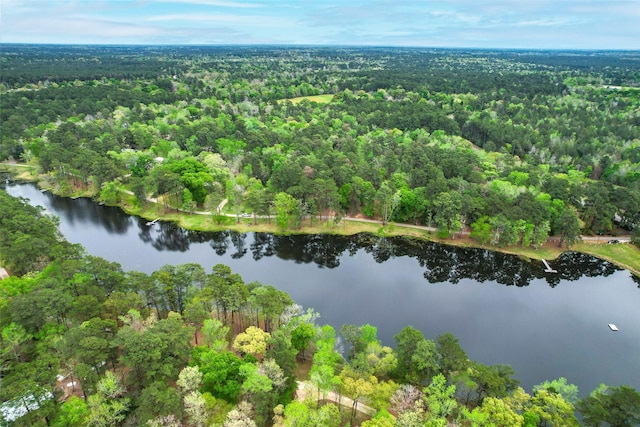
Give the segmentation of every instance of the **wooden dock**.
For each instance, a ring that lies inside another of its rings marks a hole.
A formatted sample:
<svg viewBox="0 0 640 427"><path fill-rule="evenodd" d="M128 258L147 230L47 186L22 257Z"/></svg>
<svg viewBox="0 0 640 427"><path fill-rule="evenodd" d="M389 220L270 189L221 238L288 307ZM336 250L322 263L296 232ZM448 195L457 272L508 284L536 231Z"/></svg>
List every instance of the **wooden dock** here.
<svg viewBox="0 0 640 427"><path fill-rule="evenodd" d="M551 267L546 260L542 259L542 261L546 267L544 271L547 273L557 273L557 270L552 269Z"/></svg>

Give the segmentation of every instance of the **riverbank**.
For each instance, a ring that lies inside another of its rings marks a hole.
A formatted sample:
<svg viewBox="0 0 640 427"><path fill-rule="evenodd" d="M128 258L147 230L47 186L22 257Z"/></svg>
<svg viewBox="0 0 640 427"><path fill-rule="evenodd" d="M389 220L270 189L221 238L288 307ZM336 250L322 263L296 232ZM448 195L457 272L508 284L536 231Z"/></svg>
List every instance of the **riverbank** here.
<svg viewBox="0 0 640 427"><path fill-rule="evenodd" d="M231 214L215 216L208 212L189 213L166 208L161 204L150 200L141 207L131 194L124 193L118 206L129 214L139 216L149 220L159 219L174 222L182 228L199 231L213 231L232 230L244 233L253 232L265 232L275 234L325 234L352 235L360 233L369 233L385 237L400 236L421 239L438 243L460 247L477 248L516 255L529 260L554 260L567 250L588 254L608 261L633 273L636 277L640 278L640 248L629 243L607 244L610 238L604 237L594 240L586 240L569 248L559 248L552 239L537 249L518 246L499 247L484 245L470 238L468 233L457 233L454 239L443 239L437 238L434 230L427 227L408 224L397 224L393 223L384 225L379 221L353 217L343 218L336 223L333 218L327 219L312 218L305 220L300 228L295 229L281 230L275 222L275 218L259 218ZM1 163L0 171L9 172L15 179L34 182L41 188L65 197L94 197L92 190L67 189L62 191L57 187L47 184L38 177L34 166L16 163Z"/></svg>

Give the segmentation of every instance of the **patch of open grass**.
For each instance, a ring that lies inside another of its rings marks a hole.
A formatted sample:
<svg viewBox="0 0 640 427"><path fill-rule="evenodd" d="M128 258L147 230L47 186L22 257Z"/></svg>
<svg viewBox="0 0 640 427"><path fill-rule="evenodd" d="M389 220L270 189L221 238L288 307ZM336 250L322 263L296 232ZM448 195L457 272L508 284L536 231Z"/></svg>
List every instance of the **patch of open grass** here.
<svg viewBox="0 0 640 427"><path fill-rule="evenodd" d="M580 243L575 245L574 249L580 252L589 254L611 262L628 270L640 278L640 248L632 244L622 243L615 244L599 243Z"/></svg>
<svg viewBox="0 0 640 427"><path fill-rule="evenodd" d="M35 166L22 163L0 163L0 172L6 172L10 173L13 177L15 179L23 181L36 181L38 177L37 170Z"/></svg>
<svg viewBox="0 0 640 427"><path fill-rule="evenodd" d="M299 97L280 100L277 102L282 102L289 101L293 103L291 104L296 104L300 102L305 99L313 102L320 103L327 103L331 102L334 96L333 94L322 94L324 95L319 95L305 96Z"/></svg>

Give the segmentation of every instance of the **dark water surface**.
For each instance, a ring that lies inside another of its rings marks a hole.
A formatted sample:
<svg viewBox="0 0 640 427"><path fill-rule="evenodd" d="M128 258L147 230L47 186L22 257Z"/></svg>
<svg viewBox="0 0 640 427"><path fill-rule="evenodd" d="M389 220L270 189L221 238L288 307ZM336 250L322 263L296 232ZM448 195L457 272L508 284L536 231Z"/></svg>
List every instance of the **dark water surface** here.
<svg viewBox="0 0 640 427"><path fill-rule="evenodd" d="M27 198L59 217L61 231L70 242L82 244L90 254L121 263L124 269L151 272L166 264L199 263L208 271L217 263L227 264L247 282L257 280L288 292L298 304L313 308L321 314L320 322L339 328L342 324L371 324L378 327L378 335L386 345L394 345L393 336L405 326L412 324L432 340L445 331L453 333L472 359L488 364L507 363L515 369L523 387L529 391L534 384L563 376L580 387L580 394L585 396L599 384L618 385L626 384L640 390L640 281L628 272L596 258L576 253L568 253L550 263L559 274L545 274L541 263L479 249L465 249L402 238L381 238L366 234L348 237L320 235L280 236L263 233L244 234L233 232L204 233L185 230L163 221L149 227L146 220L124 214L121 210L99 205L87 199L68 199L41 192L32 184L16 184L6 188L10 194ZM621 331L610 332L607 323L615 323Z"/></svg>

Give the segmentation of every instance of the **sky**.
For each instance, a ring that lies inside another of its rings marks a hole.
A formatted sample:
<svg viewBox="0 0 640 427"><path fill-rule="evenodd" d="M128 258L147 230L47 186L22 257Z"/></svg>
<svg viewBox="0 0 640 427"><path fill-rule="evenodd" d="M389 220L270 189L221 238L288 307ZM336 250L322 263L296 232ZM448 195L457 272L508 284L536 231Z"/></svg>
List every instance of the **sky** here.
<svg viewBox="0 0 640 427"><path fill-rule="evenodd" d="M264 44L440 47L551 49L640 49L640 0L314 0L0 0L0 43L109 44Z"/></svg>

